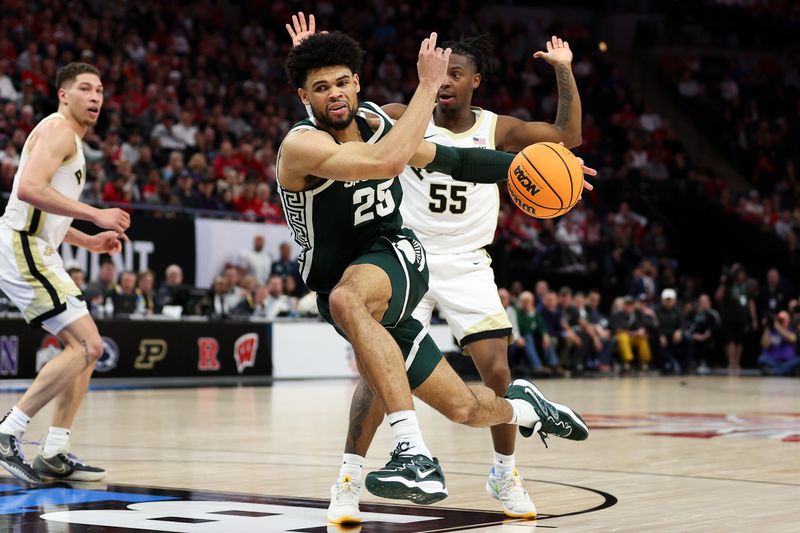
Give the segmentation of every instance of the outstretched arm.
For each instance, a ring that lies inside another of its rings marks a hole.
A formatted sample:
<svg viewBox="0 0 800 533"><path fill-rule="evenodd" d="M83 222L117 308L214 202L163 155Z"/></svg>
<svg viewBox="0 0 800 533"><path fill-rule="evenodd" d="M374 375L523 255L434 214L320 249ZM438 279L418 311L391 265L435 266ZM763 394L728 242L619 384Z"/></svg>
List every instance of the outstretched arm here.
<svg viewBox="0 0 800 533"><path fill-rule="evenodd" d="M526 122L514 117L505 115L498 117L496 133L496 145L505 151L518 151L531 144L544 141L555 142L563 142L569 149L581 144L581 103L576 83L571 68L573 56L568 43L554 35L546 44L547 51L537 51L532 57L543 58L554 67L556 77L558 94L558 108L554 125L544 122Z"/></svg>
<svg viewBox="0 0 800 533"><path fill-rule="evenodd" d="M409 165L449 175L455 180L476 183L494 183L504 181L515 155L500 151L477 148L464 148L450 147L423 141L414 157L410 160ZM597 174L596 170L585 166L582 159L578 158L585 174L593 177ZM584 187L588 190L592 190L593 186L584 179Z"/></svg>
<svg viewBox="0 0 800 533"><path fill-rule="evenodd" d="M422 42L417 65L420 83L404 115L380 141L374 144L350 142L338 145L327 133L319 131L297 132L286 138L281 148L280 166L281 184L288 190L303 190L305 177L311 175L342 181L389 178L399 175L418 149L427 125L436 92L445 76L451 50L436 47L436 32Z"/></svg>

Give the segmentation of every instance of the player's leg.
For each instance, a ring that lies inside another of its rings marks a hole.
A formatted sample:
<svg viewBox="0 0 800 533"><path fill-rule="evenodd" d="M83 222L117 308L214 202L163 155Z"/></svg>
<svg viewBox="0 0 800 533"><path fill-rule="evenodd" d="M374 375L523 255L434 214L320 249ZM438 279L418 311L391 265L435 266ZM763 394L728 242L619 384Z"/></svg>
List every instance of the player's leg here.
<svg viewBox="0 0 800 533"><path fill-rule="evenodd" d="M393 434L393 456L416 457L413 467L427 468L429 463L434 469L432 456L423 440L411 398L409 382L403 360L403 353L408 354L411 342L406 342L402 353L394 334L399 324L409 319L411 312L428 289L428 273L423 249L412 232L404 229L400 234L379 239L368 252L353 262L329 296L330 317L341 331L351 340L362 377L369 382L373 392L385 409ZM431 503L447 496L439 491L433 493L420 489L424 478L413 478L407 482L407 489L419 497L418 503ZM382 494L379 482L374 493L380 496L393 497ZM326 312L324 304L319 308L324 317ZM393 335L387 332L386 327L392 328Z"/></svg>
<svg viewBox="0 0 800 533"><path fill-rule="evenodd" d="M83 373L92 368L102 353L102 342L92 319L88 315L84 315L66 327L71 331L72 335L59 335L64 345L64 350L45 365L29 388L0 425L0 464L17 477L21 473L27 477L29 482L38 482L40 477L31 467L27 465L18 450L9 449L9 442L20 440L30 419L44 406L63 391L74 386L74 381ZM11 448L19 448L15 443Z"/></svg>
<svg viewBox="0 0 800 533"><path fill-rule="evenodd" d="M331 497L327 514L328 520L333 523L357 523L361 521L359 506L360 491L362 484L362 471L365 457L376 432L384 417L385 409L375 397L366 381L361 379L355 388L351 402L347 434L342 462L337 480L331 487ZM429 323L435 301L429 294L419 302L412 315L423 324Z"/></svg>
<svg viewBox="0 0 800 533"><path fill-rule="evenodd" d="M104 469L86 464L70 452L70 432L78 410L87 391L94 368L93 362L73 380L72 384L68 386L57 395L54 401L54 410L51 427L42 445L41 452L34 462L33 466L41 476L48 478L67 479L81 481L98 481L105 478L106 473ZM65 345L70 342L69 338L74 335L74 329L68 326L59 333L59 337Z"/></svg>
<svg viewBox="0 0 800 533"><path fill-rule="evenodd" d="M342 462L337 480L331 487L331 496L327 513L328 521L338 524L353 524L361 522L359 503L362 484L362 472L366 454L377 430L384 418L385 410L364 379L360 379L354 391L351 402L347 434Z"/></svg>
<svg viewBox="0 0 800 533"><path fill-rule="evenodd" d="M428 255L431 273L431 287L452 330L467 354L471 355L483 382L496 396L503 397L511 381L507 352L511 333L511 325L499 297L489 256L482 250L460 254ZM490 495L500 500L506 513L513 517L534 517L536 512L535 506L522 486L522 481L515 468L514 448L515 444L515 427L509 423L490 427L493 444L493 465L488 476L486 488ZM537 370L543 368L531 335L523 348L532 369Z"/></svg>
<svg viewBox="0 0 800 533"><path fill-rule="evenodd" d="M503 424L490 427L493 444L493 466L486 481L486 489L489 494L500 501L507 516L514 518L532 518L536 516L536 508L529 495L523 486L521 477L516 469L515 458L515 425ZM511 380L511 376L506 359L503 355L509 340L505 337L485 339L472 342L467 346L484 384L498 396L503 396ZM534 342L530 337L529 342Z"/></svg>
<svg viewBox="0 0 800 533"><path fill-rule="evenodd" d="M354 264L346 269L341 279L329 296L330 313L337 325L345 334L352 344L360 367L389 413L414 409L409 386L405 376L402 353L386 329L381 325L380 321L386 312L393 294L389 275L381 268L373 264Z"/></svg>

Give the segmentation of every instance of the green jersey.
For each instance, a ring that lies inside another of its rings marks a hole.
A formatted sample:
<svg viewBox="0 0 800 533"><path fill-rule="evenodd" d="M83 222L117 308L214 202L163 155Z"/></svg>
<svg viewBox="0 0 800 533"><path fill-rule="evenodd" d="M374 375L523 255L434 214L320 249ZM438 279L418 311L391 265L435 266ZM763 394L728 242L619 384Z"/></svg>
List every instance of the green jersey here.
<svg viewBox="0 0 800 533"><path fill-rule="evenodd" d="M328 294L340 279L344 271L351 263L368 250L380 237L397 235L402 227L402 218L399 211L402 195L400 180L396 177L388 180L338 181L319 176L323 181L313 189L295 192L285 190L278 184L285 217L293 237L302 250L298 258L299 269L304 280L309 288L321 294ZM355 119L363 139L372 144L378 142L392 127L391 121L378 106L370 102L359 104L359 111ZM299 130L320 129L312 117L296 123L289 133ZM365 117L365 112L380 117L380 126L373 131Z"/></svg>

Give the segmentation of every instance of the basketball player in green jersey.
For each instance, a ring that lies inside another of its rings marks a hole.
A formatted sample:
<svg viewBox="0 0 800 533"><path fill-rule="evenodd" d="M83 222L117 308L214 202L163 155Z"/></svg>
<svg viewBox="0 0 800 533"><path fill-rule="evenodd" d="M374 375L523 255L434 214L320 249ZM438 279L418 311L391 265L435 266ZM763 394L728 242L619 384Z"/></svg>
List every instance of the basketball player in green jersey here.
<svg viewBox="0 0 800 533"><path fill-rule="evenodd" d="M402 177L404 201L401 208L405 224L415 231L426 250L430 275L430 289L412 315L427 327L434 306L439 306L465 353L471 355L485 384L501 395L511 379L506 353L511 327L498 296L490 261L482 247L492 243L499 211L498 190L494 184L467 185L444 174L406 167ZM452 49L447 76L437 92L437 102L424 137L434 142L455 146L480 146L517 152L531 143L543 141L562 142L571 147L581 142L581 108L577 87L571 72L572 53L567 43L555 37L546 43L547 52L537 52L534 57L542 57L554 66L558 83L559 105L555 124L522 121L514 117L499 115L471 106L473 91L479 86L488 63L492 45L486 36L447 43ZM488 493L501 502L505 513L514 518L536 517L536 507L522 485L522 479L515 467L515 427L508 424L491 427L494 447L494 465L485 484ZM384 414L363 381L354 392L350 424L340 479L360 466ZM358 516L357 491L341 490L332 495L329 516ZM315 31L313 14L307 23L303 13L298 13L287 28L295 46ZM401 118L407 106L389 103L381 108L394 119Z"/></svg>
<svg viewBox="0 0 800 533"><path fill-rule="evenodd" d="M517 424L529 434L538 431L581 441L588 436L588 427L571 409L546 400L534 385L521 379L507 388L505 400L486 387L467 387L448 365L422 325L410 315L427 289L428 274L425 253L413 232L403 227L399 209L402 193L397 176L407 164L483 183L503 181L513 156L491 150L451 148L421 141L436 93L445 76L450 51L435 47L436 33L421 43L418 65L420 84L402 118L395 124L373 103L358 104L358 71L363 53L357 43L341 33L313 35L291 50L286 62L287 72L302 102L311 109L311 118L295 125L285 138L278 153L277 177L287 222L302 251L299 260L301 273L308 286L317 292L321 315L352 343L361 375L383 405L394 435L394 450L387 466L366 476L366 488L378 496L432 503L447 496L443 473L424 443L413 406L411 391L454 421L481 427L510 423ZM336 521L349 522L354 517L338 516Z"/></svg>

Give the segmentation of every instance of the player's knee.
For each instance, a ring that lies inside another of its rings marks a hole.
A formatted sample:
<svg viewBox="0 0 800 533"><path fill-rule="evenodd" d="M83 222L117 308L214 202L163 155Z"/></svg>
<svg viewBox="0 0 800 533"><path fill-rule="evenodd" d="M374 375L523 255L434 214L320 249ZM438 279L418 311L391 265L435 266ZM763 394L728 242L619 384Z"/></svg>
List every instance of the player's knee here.
<svg viewBox="0 0 800 533"><path fill-rule="evenodd" d="M485 374L485 384L490 388L500 395L504 394L505 390L511 382L511 374L507 363L503 361L495 361Z"/></svg>
<svg viewBox="0 0 800 533"><path fill-rule="evenodd" d="M363 305L359 298L358 294L350 287L345 285L335 287L329 296L329 303L331 315L336 324L341 327L345 326L348 317L358 305Z"/></svg>
<svg viewBox="0 0 800 533"><path fill-rule="evenodd" d="M461 401L459 400L448 406L443 414L450 420L459 424L467 424L472 420L476 406L474 401Z"/></svg>
<svg viewBox="0 0 800 533"><path fill-rule="evenodd" d="M104 349L102 339L99 335L93 335L83 340L83 354L86 360L87 364L94 364L102 357Z"/></svg>

